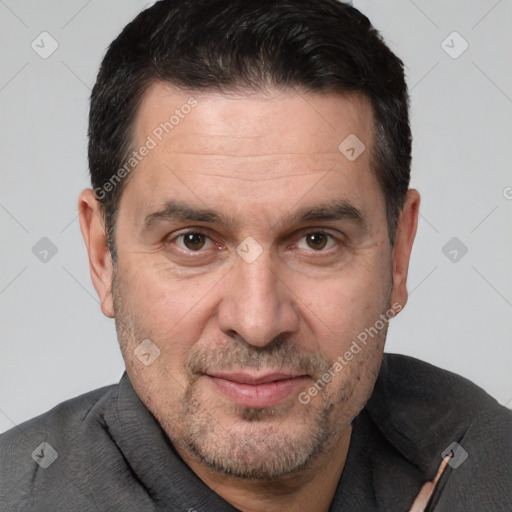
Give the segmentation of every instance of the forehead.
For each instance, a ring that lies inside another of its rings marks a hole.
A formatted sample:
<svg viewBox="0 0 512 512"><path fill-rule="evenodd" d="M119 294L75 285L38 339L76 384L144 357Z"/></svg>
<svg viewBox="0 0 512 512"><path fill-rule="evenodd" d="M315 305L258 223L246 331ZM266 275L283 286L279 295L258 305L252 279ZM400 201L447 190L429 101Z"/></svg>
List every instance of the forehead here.
<svg viewBox="0 0 512 512"><path fill-rule="evenodd" d="M338 146L347 135L356 134L368 146L372 144L373 119L370 101L359 93L309 93L295 88L282 90L270 89L265 92L247 91L222 93L213 91L186 92L161 82L155 82L145 93L138 111L135 128L135 140L141 142L152 133L157 139L163 129L163 143L169 151L178 147L182 152L209 154L210 150L230 151L238 156L271 155L272 151L287 154L322 153L339 156Z"/></svg>
<svg viewBox="0 0 512 512"><path fill-rule="evenodd" d="M143 146L152 146L139 161L120 202L129 202L133 215L139 218L150 210L183 193L198 206L214 203L217 210L222 205L228 207L232 197L244 198L263 207L273 202L287 208L307 189L313 189L310 197L327 192L335 199L340 199L340 193L351 195L356 202L379 187L370 166L373 142L373 117L370 102L360 95L332 93L318 94L291 89L256 92L221 93L212 91L186 92L159 82L152 85L145 93L138 112L134 129L134 148L138 153ZM346 139L359 151L363 146L364 150L355 161L342 152L347 149Z"/></svg>

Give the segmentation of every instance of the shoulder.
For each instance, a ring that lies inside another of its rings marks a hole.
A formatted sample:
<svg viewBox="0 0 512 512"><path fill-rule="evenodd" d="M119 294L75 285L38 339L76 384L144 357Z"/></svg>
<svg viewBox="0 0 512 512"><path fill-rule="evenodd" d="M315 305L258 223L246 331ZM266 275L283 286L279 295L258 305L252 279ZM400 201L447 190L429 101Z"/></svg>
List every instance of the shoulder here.
<svg viewBox="0 0 512 512"><path fill-rule="evenodd" d="M453 461L445 478L439 503L447 509L461 509L476 510L485 505L494 510L502 510L505 503L512 503L512 483L509 476L512 472L512 411L504 407L473 382L456 374L411 357L394 354L385 354L372 396L367 405L367 410L374 424L395 447L402 454L429 479L433 478L442 459L454 445L459 455L457 461Z"/></svg>
<svg viewBox="0 0 512 512"><path fill-rule="evenodd" d="M101 420L104 403L116 396L118 385L111 385L91 391L63 402L46 412L14 427L0 435L0 445L3 449L1 453L2 457L15 446L23 449L23 440L30 438L37 432L53 432L66 436L68 432L83 428L89 423L94 423Z"/></svg>
<svg viewBox="0 0 512 512"><path fill-rule="evenodd" d="M80 489L80 479L86 475L76 476L80 462L87 459L92 446L100 446L109 435L105 427L104 414L111 401L116 399L118 385L112 385L92 391L61 403L49 411L19 425L0 435L0 503L10 504L13 510L15 504L23 503L23 510L32 510L28 504L39 494L61 496L63 509L75 506L82 500L88 501ZM66 501L66 494L63 489L75 488L75 492L69 494L69 505ZM55 479L55 473L58 469L59 475ZM52 465L58 459L58 464Z"/></svg>
<svg viewBox="0 0 512 512"><path fill-rule="evenodd" d="M5 448L15 445L19 445L22 440L27 437L36 432L51 430L62 434L70 429L75 429L94 419L98 421L104 407L100 406L116 395L118 384L97 389L65 401L59 404L50 410L40 415L18 425L0 435L0 446L5 447L1 454L5 456Z"/></svg>
<svg viewBox="0 0 512 512"><path fill-rule="evenodd" d="M465 418L469 421L492 410L505 420L510 420L512 413L501 405L481 388L469 380L457 374L412 357L403 355L385 353L374 392L382 398L400 404L407 405L413 408L411 412L419 412L428 410L429 416L434 413L445 415L455 411L459 417Z"/></svg>
<svg viewBox="0 0 512 512"><path fill-rule="evenodd" d="M489 435L494 431L498 436L501 431L512 427L512 411L501 405L481 388L466 378L412 357L396 354L385 354L372 396L368 403L369 413L386 425L386 418L391 427L414 431L421 430L423 437L427 433L434 437L449 433L453 437L459 436L468 429L475 431L483 430ZM425 432L425 425L429 425L429 431Z"/></svg>

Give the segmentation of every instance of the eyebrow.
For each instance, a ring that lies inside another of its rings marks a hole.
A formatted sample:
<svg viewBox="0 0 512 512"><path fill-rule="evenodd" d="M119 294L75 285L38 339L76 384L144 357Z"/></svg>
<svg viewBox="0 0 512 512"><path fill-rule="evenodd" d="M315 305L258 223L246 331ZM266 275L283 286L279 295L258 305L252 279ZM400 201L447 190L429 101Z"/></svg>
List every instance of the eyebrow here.
<svg viewBox="0 0 512 512"><path fill-rule="evenodd" d="M280 227L286 224L301 223L319 221L349 221L364 230L368 227L365 214L361 210L344 200L338 199L310 207L305 207L292 214L287 214L271 227ZM172 200L166 202L162 209L148 215L143 222L143 231L150 230L162 222L179 221L190 221L221 225L225 227L231 228L237 224L235 219L216 210L205 208L197 208L181 201Z"/></svg>
<svg viewBox="0 0 512 512"><path fill-rule="evenodd" d="M143 226L143 230L150 230L158 224L164 221L191 221L208 223L229 226L234 224L233 220L228 218L220 212L208 208L198 209L183 202L177 201L167 201L163 209L150 214L144 219Z"/></svg>

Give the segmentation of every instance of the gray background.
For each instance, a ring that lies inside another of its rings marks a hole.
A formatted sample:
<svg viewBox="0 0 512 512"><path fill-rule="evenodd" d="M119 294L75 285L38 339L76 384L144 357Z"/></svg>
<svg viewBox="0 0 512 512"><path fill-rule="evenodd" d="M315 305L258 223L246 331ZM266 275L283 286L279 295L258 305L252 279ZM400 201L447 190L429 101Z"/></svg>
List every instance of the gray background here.
<svg viewBox="0 0 512 512"><path fill-rule="evenodd" d="M512 172L512 58L512 4L511 0L436 1L418 0L359 0L352 3L366 13L407 67L414 140L412 185L422 193L421 215L409 276L410 300L405 310L391 323L386 350L412 355L461 374L476 382L502 403L512 407L512 347L509 336L512 329ZM114 36L148 3L138 0L74 0L58 1L0 0L0 107L2 115L0 139L0 233L0 432L5 430L73 396L118 380L124 370L112 320L103 317L89 274L87 257L77 218L77 196L89 183L86 157L88 100L103 53ZM55 43L41 32L47 31L59 46L46 60L31 47L32 41L39 53L48 52ZM452 237L459 239L443 250Z"/></svg>

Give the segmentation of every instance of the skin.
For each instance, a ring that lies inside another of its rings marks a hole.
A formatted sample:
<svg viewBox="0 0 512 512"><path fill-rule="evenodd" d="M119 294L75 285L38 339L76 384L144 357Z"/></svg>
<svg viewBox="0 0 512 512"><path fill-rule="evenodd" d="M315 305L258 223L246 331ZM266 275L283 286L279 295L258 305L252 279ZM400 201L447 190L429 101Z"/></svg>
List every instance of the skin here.
<svg viewBox="0 0 512 512"><path fill-rule="evenodd" d="M199 104L136 166L121 197L116 232L118 262L113 265L107 245L101 209L91 189L84 190L79 197L80 222L89 257L91 276L105 315L114 319L128 375L138 395L160 423L183 459L202 480L232 505L246 512L296 510L327 512L345 464L351 433L351 423L371 394L382 358L387 325L306 404L298 400L299 393L306 391L346 352L359 333L372 326L394 304L402 308L407 302L406 282L409 260L417 225L420 198L417 191L409 190L398 224L394 249L389 246L384 198L369 162L373 143L373 118L369 102L359 95L323 94L273 90L225 94L202 92L192 94ZM249 372L253 377L284 370L301 376L288 396L268 407L244 407L223 392L209 374L217 372ZM192 96L157 82L146 93L137 116L134 147L140 147L155 128ZM178 200L193 208L218 210L233 224L192 220L163 219L144 231L144 219L170 200ZM364 226L349 218L297 221L292 215L334 200L344 200L364 215ZM355 161L349 161L337 147L350 134L356 134L367 148ZM146 367L133 352L147 338L161 351L158 357ZM255 240L263 252L249 264L235 250L249 237ZM187 230L206 234L186 239L182 236Z"/></svg>

